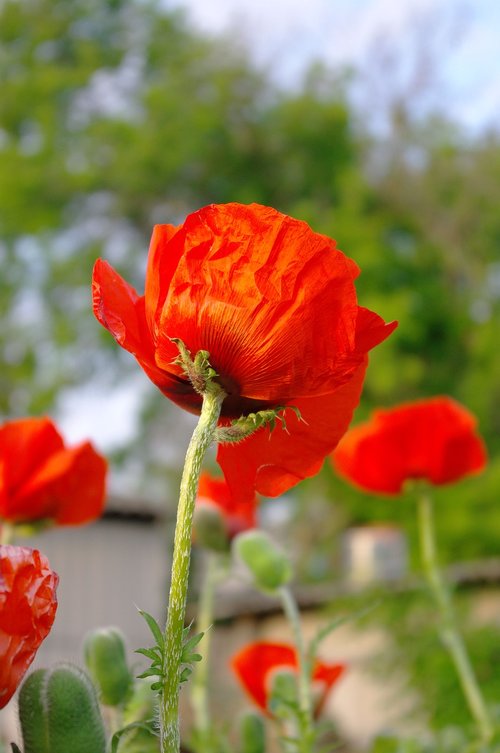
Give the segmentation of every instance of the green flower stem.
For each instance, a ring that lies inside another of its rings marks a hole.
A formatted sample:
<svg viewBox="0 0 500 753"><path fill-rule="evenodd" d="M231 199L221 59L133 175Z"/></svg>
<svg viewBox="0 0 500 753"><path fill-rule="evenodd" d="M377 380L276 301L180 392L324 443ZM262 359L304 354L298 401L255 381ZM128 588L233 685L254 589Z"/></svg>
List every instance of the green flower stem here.
<svg viewBox="0 0 500 753"><path fill-rule="evenodd" d="M212 381L205 392L199 421L195 429L188 448L181 483L174 543L171 580L165 636L165 675L160 705L161 753L178 753L180 749L179 718L179 699L182 644L190 560L193 513L203 458L213 438L225 393L218 384Z"/></svg>
<svg viewBox="0 0 500 753"><path fill-rule="evenodd" d="M300 613L291 591L288 586L282 586L279 591L284 611L294 634L294 642L298 657L299 670L298 675L298 682L299 702L301 714L300 745L299 749L300 753L311 753L314 740L313 718L311 688L311 668L309 658L305 648L301 625Z"/></svg>
<svg viewBox="0 0 500 753"><path fill-rule="evenodd" d="M207 550L205 554L207 559L205 572L201 590L196 628L197 633L204 632L202 645L203 649L203 660L196 665L191 686L191 698L197 730L202 736L207 733L211 726L208 693L208 684L212 626L215 589L218 579L218 563L219 557L216 552Z"/></svg>
<svg viewBox="0 0 500 753"><path fill-rule="evenodd" d="M418 513L421 554L426 577L440 612L441 620L441 638L451 657L461 684L462 689L472 715L476 723L480 736L487 743L493 735L493 724L490 717L464 643L457 627L456 617L449 591L441 575L438 564L434 527L432 501L428 495L422 494L418 500Z"/></svg>

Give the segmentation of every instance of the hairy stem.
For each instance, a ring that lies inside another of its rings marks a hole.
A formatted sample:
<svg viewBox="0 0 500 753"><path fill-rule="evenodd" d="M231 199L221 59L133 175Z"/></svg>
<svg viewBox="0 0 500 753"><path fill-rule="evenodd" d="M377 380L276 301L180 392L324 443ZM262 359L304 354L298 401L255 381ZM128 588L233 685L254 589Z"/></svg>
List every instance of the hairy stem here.
<svg viewBox="0 0 500 753"><path fill-rule="evenodd" d="M424 568L428 582L440 612L441 622L440 634L444 645L448 651L452 660L471 714L475 721L481 738L486 742L491 739L493 732L493 724L490 717L462 637L457 626L457 621L450 594L439 570L434 529L432 502L428 495L422 494L418 500L418 512L421 554Z"/></svg>
<svg viewBox="0 0 500 753"><path fill-rule="evenodd" d="M195 429L188 448L181 483L174 543L171 580L165 636L165 672L163 690L160 705L161 753L178 753L180 749L179 718L179 699L182 643L189 572L193 513L203 458L213 439L225 393L216 383L212 383L209 389L205 392L199 421Z"/></svg>

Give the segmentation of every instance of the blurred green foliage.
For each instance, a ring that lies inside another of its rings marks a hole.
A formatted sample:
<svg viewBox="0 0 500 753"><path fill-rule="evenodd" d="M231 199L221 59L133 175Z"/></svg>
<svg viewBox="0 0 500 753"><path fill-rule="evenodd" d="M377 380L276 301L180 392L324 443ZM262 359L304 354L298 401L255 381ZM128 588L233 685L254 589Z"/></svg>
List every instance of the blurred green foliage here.
<svg viewBox="0 0 500 753"><path fill-rule="evenodd" d="M335 611L342 610L349 614L362 609L371 597L375 606L351 624L361 631L383 627L390 631L391 638L370 662L369 671L375 677L387 677L394 693L388 696L387 703L395 702L394 723L408 723L408 729L421 727L427 730L426 741L405 741L396 736L387 738L387 748L382 746L382 740L374 746L373 753L391 752L442 753L483 751L481 747L468 747L467 743L476 737L477 731L463 695L453 664L438 635L439 619L435 605L426 589L419 587L398 588L391 590L374 587L336 600ZM479 617L481 600L493 606L497 598L497 590L483 589L478 603L477 592L461 589L454 592L454 605L463 635L486 702L496 721L499 713L500 680L496 670L499 656L498 628ZM401 698L405 698L407 711L401 720ZM499 739L491 749L497 752ZM489 753L490 748L485 746L485 753Z"/></svg>
<svg viewBox="0 0 500 753"><path fill-rule="evenodd" d="M339 246L363 268L358 285L360 303L401 324L395 334L373 354L358 420L375 406L445 392L464 402L477 415L492 456L491 468L475 482L439 492L447 557L475 557L496 551L500 522L496 512L500 474L500 350L497 343L500 312L500 135L494 132L471 138L442 115L416 113L411 93L395 98L383 133L369 130L376 101L363 111L351 104L350 91L356 75L315 65L293 91L278 91L267 74L251 65L238 40L205 38L189 28L183 16L151 0L5 0L0 7L0 319L0 413L5 417L56 410L61 390L99 377L110 389L138 370L132 358L122 352L93 320L89 304L89 284L94 258L103 255L141 289L149 234L154 222L180 222L188 211L210 202L261 201L310 222L314 229L338 238ZM412 521L406 501L371 500L349 489L328 471L322 479L303 486L302 499L319 491L335 501L340 524L385 519ZM144 410L144 463L148 463L148 437L168 436L167 408L156 409L161 397L153 387ZM326 547L329 527L318 526Z"/></svg>

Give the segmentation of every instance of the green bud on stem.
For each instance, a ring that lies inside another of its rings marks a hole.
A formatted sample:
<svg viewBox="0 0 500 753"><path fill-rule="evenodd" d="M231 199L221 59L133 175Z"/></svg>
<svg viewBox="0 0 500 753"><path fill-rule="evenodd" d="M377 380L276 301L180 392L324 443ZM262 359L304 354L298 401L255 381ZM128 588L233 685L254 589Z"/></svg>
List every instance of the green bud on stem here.
<svg viewBox="0 0 500 753"><path fill-rule="evenodd" d="M130 693L133 678L127 665L124 639L120 630L115 627L107 627L94 630L87 634L84 643L84 659L89 672L99 692L101 701L104 705L113 706L118 706L126 700Z"/></svg>
<svg viewBox="0 0 500 753"><path fill-rule="evenodd" d="M19 695L19 715L23 740L23 753L105 753L106 747L105 730L94 687L89 677L77 667L67 664L63 664L51 669L40 669L29 675L22 685Z"/></svg>
<svg viewBox="0 0 500 753"><path fill-rule="evenodd" d="M233 541L236 553L252 574L257 587L266 592L274 592L289 582L292 577L292 569L290 561L286 555L265 532L257 530L251 530L238 535Z"/></svg>

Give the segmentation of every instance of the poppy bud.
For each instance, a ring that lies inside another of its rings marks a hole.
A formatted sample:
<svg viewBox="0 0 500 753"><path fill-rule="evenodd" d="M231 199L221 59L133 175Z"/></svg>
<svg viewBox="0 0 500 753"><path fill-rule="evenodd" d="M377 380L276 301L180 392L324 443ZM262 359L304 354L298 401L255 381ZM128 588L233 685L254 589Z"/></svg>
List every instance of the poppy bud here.
<svg viewBox="0 0 500 753"><path fill-rule="evenodd" d="M84 657L87 668L99 692L100 699L103 704L110 706L116 706L124 702L130 693L132 678L126 660L126 655L124 639L120 630L114 627L107 627L94 630L87 634L84 643Z"/></svg>
<svg viewBox="0 0 500 753"><path fill-rule="evenodd" d="M19 695L19 715L23 740L23 753L101 753L105 753L106 743L104 726L95 690L88 676L76 666L63 664L51 669L39 669L28 676L21 688Z"/></svg>
<svg viewBox="0 0 500 753"><path fill-rule="evenodd" d="M258 530L252 530L235 537L235 551L244 564L248 567L254 578L256 586L264 591L274 591L285 585L292 579L292 568L288 558L279 548L266 533Z"/></svg>
<svg viewBox="0 0 500 753"><path fill-rule="evenodd" d="M198 504L194 510L193 529L194 539L195 543L205 548L219 552L223 552L228 551L230 540L222 513L215 506L203 504Z"/></svg>

